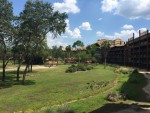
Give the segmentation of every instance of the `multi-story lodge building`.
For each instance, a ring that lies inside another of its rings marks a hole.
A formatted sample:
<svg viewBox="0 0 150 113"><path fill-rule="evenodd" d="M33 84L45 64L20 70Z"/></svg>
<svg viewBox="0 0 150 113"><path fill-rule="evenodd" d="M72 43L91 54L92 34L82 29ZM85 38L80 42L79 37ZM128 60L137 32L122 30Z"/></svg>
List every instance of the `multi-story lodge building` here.
<svg viewBox="0 0 150 113"><path fill-rule="evenodd" d="M118 43L116 44L115 42L114 46L111 46L111 48L107 57L107 61L110 63L112 63L122 65L130 66L134 67L141 68L145 69L150 70L150 34L148 30L146 31L141 33L139 30L139 37L135 38L134 34L133 32L133 37L129 39L126 43L127 44L123 44L123 42Z"/></svg>
<svg viewBox="0 0 150 113"><path fill-rule="evenodd" d="M110 40L102 39L97 41L96 44L98 44L100 47L101 45L104 41L109 41L109 42L111 46L111 47L120 46L124 46L124 41L122 39L118 38L114 39L116 40Z"/></svg>

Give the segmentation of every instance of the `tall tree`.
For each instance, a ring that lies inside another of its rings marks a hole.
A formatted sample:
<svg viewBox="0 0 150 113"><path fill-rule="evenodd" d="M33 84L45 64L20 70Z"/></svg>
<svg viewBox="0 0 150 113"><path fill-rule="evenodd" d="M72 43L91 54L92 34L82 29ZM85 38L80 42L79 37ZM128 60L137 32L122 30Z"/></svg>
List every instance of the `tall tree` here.
<svg viewBox="0 0 150 113"><path fill-rule="evenodd" d="M101 45L101 52L104 57L105 61L104 62L104 70L106 68L107 56L110 49L110 42L108 41L104 41Z"/></svg>
<svg viewBox="0 0 150 113"><path fill-rule="evenodd" d="M65 51L66 49L67 54L68 62L70 57L71 51L71 45L67 45L69 46L66 46Z"/></svg>
<svg viewBox="0 0 150 113"><path fill-rule="evenodd" d="M2 81L5 81L5 69L7 65L8 61L6 61L7 50L7 46L9 46L9 42L11 42L12 38L12 34L13 28L12 24L13 16L13 12L12 3L11 3L7 0L1 0L0 5L0 44L2 48L2 58L3 62L2 66L3 70L2 75Z"/></svg>
<svg viewBox="0 0 150 113"><path fill-rule="evenodd" d="M54 60L55 58L57 62L57 66L58 64L59 58L62 58L62 52L63 54L62 47L63 46L56 47L58 46L53 46L52 49L52 55Z"/></svg>
<svg viewBox="0 0 150 113"><path fill-rule="evenodd" d="M66 23L65 22L66 17L67 19L67 14L65 13L59 13L58 11L54 11L53 8L50 3L41 1L39 0L34 1L28 0L25 5L25 7L23 11L20 14L19 20L20 24L19 26L20 28L19 35L20 33L20 38L18 41L19 44L23 45L24 49L26 64L26 66L23 75L23 83L24 83L27 70L27 69L32 62L33 56L33 55L37 50L37 49L41 43L45 39L48 32L50 32L54 38L55 38L65 32Z"/></svg>
<svg viewBox="0 0 150 113"><path fill-rule="evenodd" d="M78 60L80 63L81 59L80 55L81 53L81 49L84 45L82 41L78 40L75 42L74 42L72 47L76 48L76 49L78 52Z"/></svg>

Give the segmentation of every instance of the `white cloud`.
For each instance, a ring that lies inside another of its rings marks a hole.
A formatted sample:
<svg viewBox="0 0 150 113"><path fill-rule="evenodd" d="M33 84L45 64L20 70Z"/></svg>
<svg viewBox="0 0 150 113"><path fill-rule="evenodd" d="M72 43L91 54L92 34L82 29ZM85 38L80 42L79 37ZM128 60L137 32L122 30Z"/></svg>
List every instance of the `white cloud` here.
<svg viewBox="0 0 150 113"><path fill-rule="evenodd" d="M120 32L120 33L115 32L114 35L116 38L121 38L125 40L127 40L127 39L132 37L133 36L133 32L137 38L138 34L138 32L134 30L123 30L121 31Z"/></svg>
<svg viewBox="0 0 150 113"><path fill-rule="evenodd" d="M76 28L72 31L71 29L70 31L70 24L68 18L66 21L67 25L66 30L66 34L65 35L70 38L82 38L81 34L80 29Z"/></svg>
<svg viewBox="0 0 150 113"><path fill-rule="evenodd" d="M97 30L96 35L99 37L103 37L105 35L104 32L98 31Z"/></svg>
<svg viewBox="0 0 150 113"><path fill-rule="evenodd" d="M72 31L70 30L67 31L68 36L72 38L81 38L82 37L81 34L80 29L76 28Z"/></svg>
<svg viewBox="0 0 150 113"><path fill-rule="evenodd" d="M102 39L114 39L114 36L108 35L107 36L104 32L98 31L96 33L97 37L101 38Z"/></svg>
<svg viewBox="0 0 150 113"><path fill-rule="evenodd" d="M48 33L46 37L47 37L47 39L48 47L52 48L52 46L59 46L57 47L61 46L66 47L68 44L64 42L63 43L63 39L59 37L60 38L54 38L56 39L53 38L51 33Z"/></svg>
<svg viewBox="0 0 150 113"><path fill-rule="evenodd" d="M131 25L126 24L121 28L124 29L132 29L135 28Z"/></svg>
<svg viewBox="0 0 150 113"><path fill-rule="evenodd" d="M81 26L78 27L81 28L83 30L92 30L91 27L90 23L88 22L83 22Z"/></svg>
<svg viewBox="0 0 150 113"><path fill-rule="evenodd" d="M142 32L147 31L147 28L140 28L138 31L140 30Z"/></svg>
<svg viewBox="0 0 150 113"><path fill-rule="evenodd" d="M118 0L104 0L101 2L102 4L101 10L104 12L112 12L112 9L113 11L116 7L117 9L118 4Z"/></svg>
<svg viewBox="0 0 150 113"><path fill-rule="evenodd" d="M141 0L104 0L101 2L102 4L101 8L102 12L113 12L113 14L121 15L122 16L132 19L136 19L141 18L150 19L150 12L149 14L150 8L150 0L143 0L145 1Z"/></svg>
<svg viewBox="0 0 150 113"><path fill-rule="evenodd" d="M139 37L139 31L140 29L141 33L146 31L148 29L144 28L141 28L137 30L123 30L119 33L114 33L115 37L121 38L125 40L127 40L129 38L133 37L133 32L134 34L136 39L136 37Z"/></svg>
<svg viewBox="0 0 150 113"><path fill-rule="evenodd" d="M77 0L64 0L64 2L62 3L57 2L53 4L55 10L57 10L61 12L71 13L75 13L73 14L80 12L80 10L76 4L77 2Z"/></svg>
<svg viewBox="0 0 150 113"><path fill-rule="evenodd" d="M103 38L110 39L120 38L124 40L125 41L126 41L130 38L133 37L133 32L136 39L136 37L139 37L139 30L141 30L141 33L147 30L146 28L141 28L137 30L129 29L131 30L127 29L129 30L123 30L119 32L116 32L112 35L107 35L103 32L98 31L97 33L96 33L99 38Z"/></svg>

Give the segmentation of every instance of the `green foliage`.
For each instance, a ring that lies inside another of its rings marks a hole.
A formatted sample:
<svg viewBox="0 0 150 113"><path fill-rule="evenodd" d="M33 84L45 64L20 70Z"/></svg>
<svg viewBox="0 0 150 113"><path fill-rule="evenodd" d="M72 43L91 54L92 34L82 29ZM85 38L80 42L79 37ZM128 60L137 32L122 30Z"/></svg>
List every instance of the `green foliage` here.
<svg viewBox="0 0 150 113"><path fill-rule="evenodd" d="M78 63L76 67L76 65L72 65L69 67L68 68L65 72L68 73L72 73L78 71L84 71L94 69L94 67L90 65L86 65L82 63Z"/></svg>
<svg viewBox="0 0 150 113"><path fill-rule="evenodd" d="M104 41L103 43L102 41L101 48L101 53L104 58L104 68L106 68L106 61L107 63L106 59L107 61L107 56L110 49L110 45L111 46L109 41Z"/></svg>
<svg viewBox="0 0 150 113"><path fill-rule="evenodd" d="M95 90L106 87L109 83L109 81L102 81L98 82L96 81L92 81L86 84L88 85L87 88L87 89L91 89L92 90L97 89Z"/></svg>
<svg viewBox="0 0 150 113"><path fill-rule="evenodd" d="M5 81L5 69L7 65L6 56L7 55L8 57L8 48L11 48L12 40L13 38L11 37L15 37L13 35L14 29L13 22L12 22L14 17L13 14L12 2L11 4L9 1L10 0L1 0L0 3L0 50L1 48L0 52L0 56L2 56L3 62L2 66L3 68L2 77L2 81Z"/></svg>
<svg viewBox="0 0 150 113"><path fill-rule="evenodd" d="M72 47L76 47L75 48L79 46L79 47L83 47L84 45L82 41L78 40L75 42L74 42Z"/></svg>
<svg viewBox="0 0 150 113"><path fill-rule="evenodd" d="M70 65L72 66L68 67L68 70L67 68L66 73L72 73L77 71L77 67L74 65Z"/></svg>
<svg viewBox="0 0 150 113"><path fill-rule="evenodd" d="M88 70L94 69L94 67L89 65L87 65L86 69L87 67L87 71Z"/></svg>
<svg viewBox="0 0 150 113"><path fill-rule="evenodd" d="M120 66L116 64L107 64L111 67L116 68L120 68Z"/></svg>
<svg viewBox="0 0 150 113"><path fill-rule="evenodd" d="M87 52L83 51L80 53L80 56L82 60L83 61L90 60L91 59L91 55L86 53Z"/></svg>
<svg viewBox="0 0 150 113"><path fill-rule="evenodd" d="M121 68L117 68L113 71L116 73L123 74L131 74L133 71L133 69L124 67L119 67Z"/></svg>
<svg viewBox="0 0 150 113"><path fill-rule="evenodd" d="M78 63L77 68L78 71L86 71L87 69L87 67L82 63Z"/></svg>

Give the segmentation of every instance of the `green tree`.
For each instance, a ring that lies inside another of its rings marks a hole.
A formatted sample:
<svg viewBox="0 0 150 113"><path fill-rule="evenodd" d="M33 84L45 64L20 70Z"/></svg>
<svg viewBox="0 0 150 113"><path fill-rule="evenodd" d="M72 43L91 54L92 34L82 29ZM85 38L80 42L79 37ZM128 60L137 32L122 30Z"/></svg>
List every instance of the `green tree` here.
<svg viewBox="0 0 150 113"><path fill-rule="evenodd" d="M101 52L104 57L105 61L104 59L104 70L106 68L107 56L110 49L110 42L108 41L104 41L101 45Z"/></svg>
<svg viewBox="0 0 150 113"><path fill-rule="evenodd" d="M76 48L76 49L78 52L78 60L80 63L81 59L80 55L81 53L81 47L82 49L84 45L82 41L78 40L75 42L74 42L72 47Z"/></svg>
<svg viewBox="0 0 150 113"><path fill-rule="evenodd" d="M13 19L13 12L12 3L11 3L7 0L1 0L0 5L0 44L2 48L2 58L3 62L2 66L3 70L2 75L2 81L5 81L5 69L7 65L8 61L6 61L7 49L9 45L10 47L10 42L12 41L13 29L12 21Z"/></svg>
<svg viewBox="0 0 150 113"><path fill-rule="evenodd" d="M56 47L58 46L53 46L52 49L52 53L53 59L56 59L57 63L58 66L59 57L60 58L64 57L61 55L63 55L62 46Z"/></svg>
<svg viewBox="0 0 150 113"><path fill-rule="evenodd" d="M66 17L67 19L67 14L65 13L59 13L58 11L54 11L53 8L50 3L41 1L39 0L34 1L28 0L25 5L25 7L23 11L21 12L18 20L20 24L19 23L20 30L19 28L19 33L20 39L18 41L19 44L23 45L24 49L23 49L25 54L26 66L23 75L23 83L24 83L27 70L29 66L32 63L33 55L38 49L38 48L42 41L44 41L46 37L47 33L49 33L50 32L54 38L55 38L65 32L66 23L65 22Z"/></svg>
<svg viewBox="0 0 150 113"><path fill-rule="evenodd" d="M66 49L67 54L68 62L71 54L71 45L67 45L69 46L66 46L65 51Z"/></svg>

